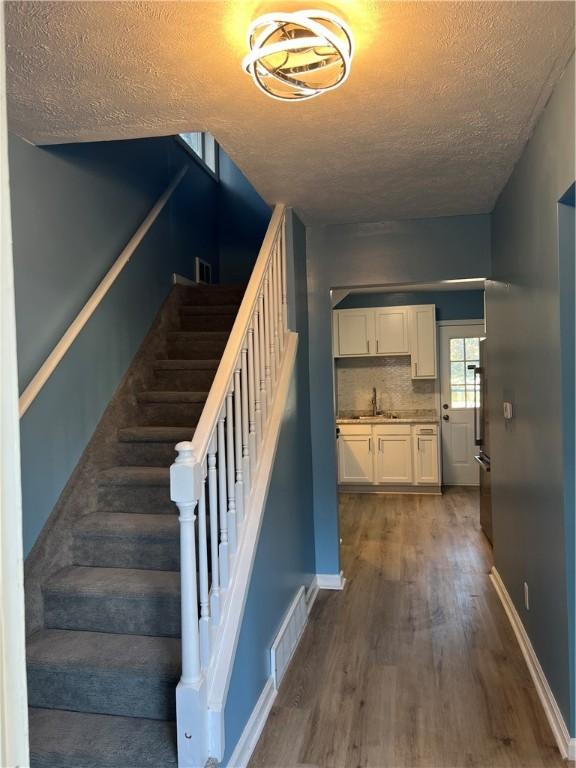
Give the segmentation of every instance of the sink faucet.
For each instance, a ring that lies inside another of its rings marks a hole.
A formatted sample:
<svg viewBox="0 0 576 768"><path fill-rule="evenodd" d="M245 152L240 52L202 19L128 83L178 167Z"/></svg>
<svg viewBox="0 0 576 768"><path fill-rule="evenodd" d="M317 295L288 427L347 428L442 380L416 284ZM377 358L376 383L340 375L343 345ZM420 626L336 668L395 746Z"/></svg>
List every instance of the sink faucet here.
<svg viewBox="0 0 576 768"><path fill-rule="evenodd" d="M373 393L371 402L372 408L372 415L375 417L377 414L377 396L376 387L373 387Z"/></svg>

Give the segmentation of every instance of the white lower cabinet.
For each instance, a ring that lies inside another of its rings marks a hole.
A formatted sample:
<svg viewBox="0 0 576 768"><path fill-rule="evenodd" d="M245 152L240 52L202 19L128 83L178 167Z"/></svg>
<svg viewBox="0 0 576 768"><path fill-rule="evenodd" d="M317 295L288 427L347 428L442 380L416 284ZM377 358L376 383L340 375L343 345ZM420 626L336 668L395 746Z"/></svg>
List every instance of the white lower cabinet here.
<svg viewBox="0 0 576 768"><path fill-rule="evenodd" d="M337 441L338 447L338 474L340 483L353 483L360 484L373 482L374 476L374 466L372 449L373 443L372 426L364 426L346 425L341 427L339 437Z"/></svg>
<svg viewBox="0 0 576 768"><path fill-rule="evenodd" d="M412 437L409 425L399 425L399 428L389 427L374 427L375 459L375 470L374 483L402 484L411 484L413 480L412 455Z"/></svg>
<svg viewBox="0 0 576 768"><path fill-rule="evenodd" d="M438 435L432 433L431 428L415 428L414 441L414 456L415 480L416 484L438 485L440 476L439 463Z"/></svg>
<svg viewBox="0 0 576 768"><path fill-rule="evenodd" d="M440 485L440 474L437 425L388 424L384 425L346 425L339 426L339 436L337 441L338 455L338 480L342 484L375 485L420 485L435 486Z"/></svg>

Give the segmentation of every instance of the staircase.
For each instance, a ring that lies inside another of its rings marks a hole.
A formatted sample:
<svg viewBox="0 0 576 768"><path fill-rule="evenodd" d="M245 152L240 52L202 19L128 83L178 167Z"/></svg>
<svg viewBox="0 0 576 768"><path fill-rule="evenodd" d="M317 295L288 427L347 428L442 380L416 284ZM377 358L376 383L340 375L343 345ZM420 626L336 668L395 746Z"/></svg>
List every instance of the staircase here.
<svg viewBox="0 0 576 768"><path fill-rule="evenodd" d="M180 532L176 506L170 501L170 465L174 458L174 444L192 439L242 299L243 289L213 286L184 288L178 327L166 331L165 357L151 361L150 388L137 393L137 423L118 429L114 465L102 470L97 480L97 509L76 522L72 534L72 564L53 575L43 585L44 627L29 637L27 649L31 763L32 768L166 768L177 765L175 692L181 673Z"/></svg>

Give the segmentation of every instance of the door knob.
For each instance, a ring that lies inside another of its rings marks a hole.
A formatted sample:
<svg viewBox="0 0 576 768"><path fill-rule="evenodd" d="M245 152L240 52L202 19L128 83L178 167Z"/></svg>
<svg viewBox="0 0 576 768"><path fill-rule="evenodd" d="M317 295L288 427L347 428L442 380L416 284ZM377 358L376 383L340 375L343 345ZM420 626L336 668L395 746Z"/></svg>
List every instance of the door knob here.
<svg viewBox="0 0 576 768"><path fill-rule="evenodd" d="M448 421L449 421L449 416L450 415L446 414L442 416L443 420Z"/></svg>
<svg viewBox="0 0 576 768"><path fill-rule="evenodd" d="M444 410L447 410L449 407L450 406L446 403L444 403L442 407L443 407Z"/></svg>

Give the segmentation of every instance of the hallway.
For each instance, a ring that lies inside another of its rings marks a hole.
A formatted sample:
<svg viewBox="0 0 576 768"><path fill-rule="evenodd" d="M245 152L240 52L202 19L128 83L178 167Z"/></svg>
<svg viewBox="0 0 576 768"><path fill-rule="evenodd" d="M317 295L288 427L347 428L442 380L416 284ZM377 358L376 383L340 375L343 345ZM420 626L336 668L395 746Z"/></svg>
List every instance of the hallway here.
<svg viewBox="0 0 576 768"><path fill-rule="evenodd" d="M342 565L347 582L343 592L321 592L250 764L251 768L280 767L463 768L556 768L565 765L558 752L511 627L488 576L492 563L491 551L478 526L477 491L452 488L442 496L340 495Z"/></svg>

